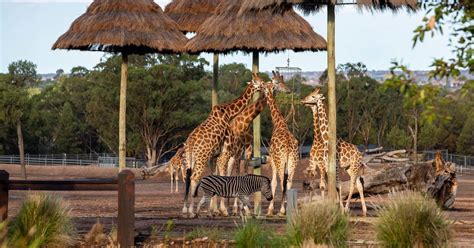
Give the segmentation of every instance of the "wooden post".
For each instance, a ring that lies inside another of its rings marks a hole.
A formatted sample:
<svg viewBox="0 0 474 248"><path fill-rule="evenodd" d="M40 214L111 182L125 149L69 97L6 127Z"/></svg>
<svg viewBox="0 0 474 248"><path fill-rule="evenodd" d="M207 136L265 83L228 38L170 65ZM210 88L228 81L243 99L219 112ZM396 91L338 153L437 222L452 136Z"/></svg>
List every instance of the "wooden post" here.
<svg viewBox="0 0 474 248"><path fill-rule="evenodd" d="M297 190L295 189L288 189L287 192L287 222L288 224L292 223L292 221L297 211Z"/></svg>
<svg viewBox="0 0 474 248"><path fill-rule="evenodd" d="M214 53L213 56L213 78L211 95L212 99L212 107L216 106L218 103L218 78L219 60L219 55L218 53Z"/></svg>
<svg viewBox="0 0 474 248"><path fill-rule="evenodd" d="M134 223L135 201L135 177L133 173L129 170L124 170L119 173L118 180L118 227L117 231L119 246L122 247L134 247L134 235L135 227Z"/></svg>
<svg viewBox="0 0 474 248"><path fill-rule="evenodd" d="M127 88L128 66L128 54L122 51L121 79L120 90L120 98L119 121L119 171L123 170L126 166L126 98Z"/></svg>
<svg viewBox="0 0 474 248"><path fill-rule="evenodd" d="M336 79L335 60L335 4L333 1L329 1L328 5L327 18L327 47L328 79L328 116L329 128L328 126L329 134L328 159L328 193L329 199L334 200L337 198L336 191L336 137L337 133L336 128L336 90L335 83Z"/></svg>
<svg viewBox="0 0 474 248"><path fill-rule="evenodd" d="M0 170L0 222L6 220L8 216L8 205L9 191L8 187L9 179L9 174L8 172L4 170Z"/></svg>
<svg viewBox="0 0 474 248"><path fill-rule="evenodd" d="M261 115L259 114L253 121L253 157L261 159ZM258 192L254 194L254 214L258 216L261 212L261 194L262 193ZM252 52L252 73L259 73L259 52ZM261 170L260 166L254 168L253 174L257 175L261 175ZM260 95L258 92L254 96L254 101L257 101L259 99Z"/></svg>

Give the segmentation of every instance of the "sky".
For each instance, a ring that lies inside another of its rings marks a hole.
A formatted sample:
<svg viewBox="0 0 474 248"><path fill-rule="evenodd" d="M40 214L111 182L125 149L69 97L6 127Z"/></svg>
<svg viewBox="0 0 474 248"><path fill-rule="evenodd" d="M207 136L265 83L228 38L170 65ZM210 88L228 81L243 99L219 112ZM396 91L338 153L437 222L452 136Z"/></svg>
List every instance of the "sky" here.
<svg viewBox="0 0 474 248"><path fill-rule="evenodd" d="M369 70L385 70L389 69L393 60L401 61L414 70L428 70L433 58L450 57L450 49L447 45L448 39L447 35L426 39L423 43L412 48L413 31L421 22L424 15L423 10L413 14L402 12L395 13L389 12L377 12L361 11L352 6L337 7L336 14L336 63L357 62L364 62ZM50 50L53 44L59 36L66 32L72 22L84 12L91 1L85 0L66 1L62 0L0 0L0 72L7 72L8 63L22 59L27 59L37 64L39 73L53 73L60 68L68 73L72 67L80 65L91 68L98 63L105 53L101 52L88 52L56 50ZM260 71L270 71L279 66L286 66L289 57L291 66L299 67L304 71L323 71L326 67L326 52L299 52L286 51L275 54L260 55ZM318 34L326 38L326 24L327 16L325 10L321 12L304 16ZM251 55L240 53L220 57L220 64L236 62L246 64L250 69L251 63ZM163 9L170 1L165 0L156 1ZM212 54L201 54L206 60L212 61ZM211 70L211 66L206 69Z"/></svg>

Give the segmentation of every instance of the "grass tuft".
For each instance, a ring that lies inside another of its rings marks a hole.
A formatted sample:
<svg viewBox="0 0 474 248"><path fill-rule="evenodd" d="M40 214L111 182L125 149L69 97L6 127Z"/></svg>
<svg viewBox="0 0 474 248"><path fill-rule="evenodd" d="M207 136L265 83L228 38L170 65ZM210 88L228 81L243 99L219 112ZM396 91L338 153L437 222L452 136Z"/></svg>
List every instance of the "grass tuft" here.
<svg viewBox="0 0 474 248"><path fill-rule="evenodd" d="M288 247L288 243L286 237L278 235L272 230L265 227L259 222L253 219L248 221L244 219L243 224L238 226L237 230L235 231L234 238L237 244L237 247L243 248L264 247Z"/></svg>
<svg viewBox="0 0 474 248"><path fill-rule="evenodd" d="M296 246L301 247L305 244L312 243L319 245L327 245L333 247L347 247L347 242L349 235L349 216L343 213L339 206L326 200L318 201L304 204L297 212L292 222L288 225L287 232L287 236L290 244Z"/></svg>
<svg viewBox="0 0 474 248"><path fill-rule="evenodd" d="M58 247L71 246L74 242L74 236L75 234L69 214L69 208L64 205L61 198L47 194L33 194L28 196L22 204L19 212L11 226L9 232L9 242L11 246L20 247Z"/></svg>
<svg viewBox="0 0 474 248"><path fill-rule="evenodd" d="M390 193L390 201L383 205L376 206L379 218L376 222L377 239L382 243L384 247L445 247L451 236L450 229L450 223L442 213L442 212L433 199L429 199L417 192L409 191Z"/></svg>

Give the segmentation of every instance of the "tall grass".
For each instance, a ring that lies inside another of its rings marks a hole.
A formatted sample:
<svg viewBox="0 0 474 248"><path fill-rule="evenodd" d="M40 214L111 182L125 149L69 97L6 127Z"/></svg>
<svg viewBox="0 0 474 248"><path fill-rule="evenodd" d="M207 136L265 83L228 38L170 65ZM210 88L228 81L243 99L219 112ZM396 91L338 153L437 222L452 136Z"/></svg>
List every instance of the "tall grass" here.
<svg viewBox="0 0 474 248"><path fill-rule="evenodd" d="M343 213L339 206L326 200L320 200L313 202L304 204L299 210L292 221L287 228L287 236L290 244L299 247L312 242L319 245L327 245L333 247L346 247L349 234L349 217Z"/></svg>
<svg viewBox="0 0 474 248"><path fill-rule="evenodd" d="M274 230L265 227L259 222L253 219L249 220L244 219L243 224L239 225L236 231L235 230L234 238L237 244L237 247L242 248L265 247L288 247L287 239L283 236L277 235Z"/></svg>
<svg viewBox="0 0 474 248"><path fill-rule="evenodd" d="M379 218L376 222L377 239L386 247L445 247L451 236L450 229L450 223L445 217L433 199L426 198L419 193L411 191L392 193L390 196L390 200L387 204L376 206Z"/></svg>
<svg viewBox="0 0 474 248"><path fill-rule="evenodd" d="M68 216L69 210L63 203L61 198L46 194L35 194L28 195L26 199L22 204L19 212L15 219L11 224L9 232L9 242L11 246L18 247L63 247L72 245L74 241L74 231L70 217Z"/></svg>

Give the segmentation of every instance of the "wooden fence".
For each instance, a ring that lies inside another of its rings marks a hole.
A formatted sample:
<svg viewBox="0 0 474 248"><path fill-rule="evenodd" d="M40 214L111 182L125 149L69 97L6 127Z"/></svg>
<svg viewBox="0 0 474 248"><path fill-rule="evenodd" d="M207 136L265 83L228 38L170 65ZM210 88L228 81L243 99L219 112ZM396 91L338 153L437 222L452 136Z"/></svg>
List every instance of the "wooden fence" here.
<svg viewBox="0 0 474 248"><path fill-rule="evenodd" d="M54 191L113 191L118 190L118 219L117 234L120 247L132 247L134 244L134 237L135 187L135 177L132 171L126 170L119 173L118 178L104 179L78 179L50 181L32 180L9 180L9 174L4 170L0 170L0 221L6 220L8 216L8 199L10 190L31 190Z"/></svg>

